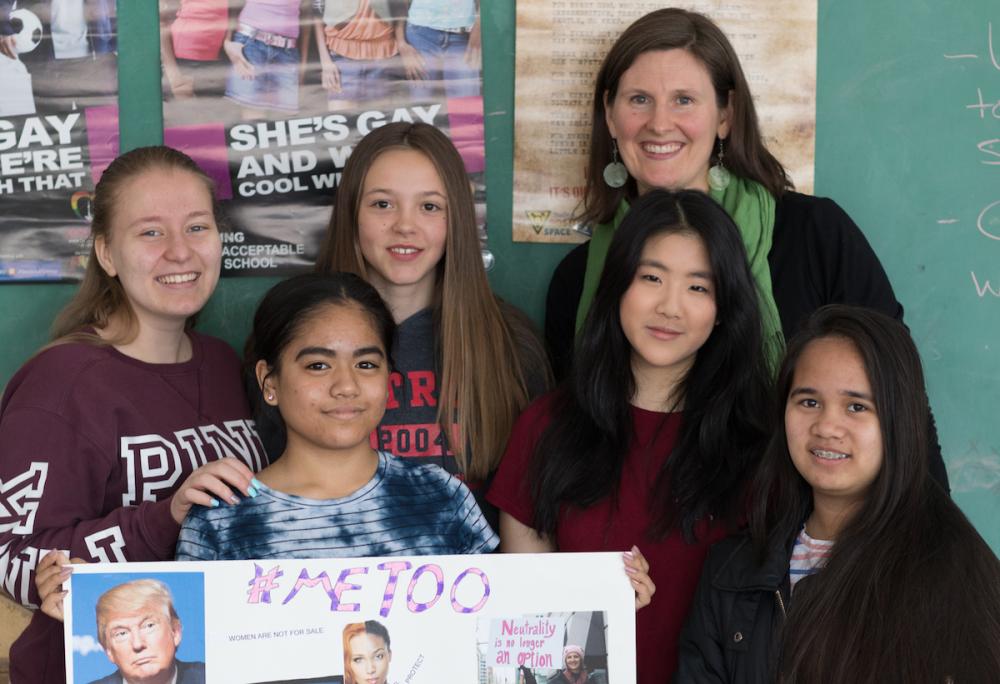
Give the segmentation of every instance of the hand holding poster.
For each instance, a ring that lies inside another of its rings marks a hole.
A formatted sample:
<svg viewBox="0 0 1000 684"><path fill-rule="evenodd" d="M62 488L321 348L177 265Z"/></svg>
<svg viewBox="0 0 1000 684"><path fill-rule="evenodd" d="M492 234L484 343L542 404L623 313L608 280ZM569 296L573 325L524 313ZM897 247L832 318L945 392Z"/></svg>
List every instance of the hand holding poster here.
<svg viewBox="0 0 1000 684"><path fill-rule="evenodd" d="M618 554L512 554L309 560L275 559L247 561L75 565L65 606L67 682L120 682L122 677L170 680L176 673L177 684L196 682L326 682L414 684L446 682L517 683L525 671L542 681L578 659L594 683L627 684L635 681L634 596Z"/></svg>

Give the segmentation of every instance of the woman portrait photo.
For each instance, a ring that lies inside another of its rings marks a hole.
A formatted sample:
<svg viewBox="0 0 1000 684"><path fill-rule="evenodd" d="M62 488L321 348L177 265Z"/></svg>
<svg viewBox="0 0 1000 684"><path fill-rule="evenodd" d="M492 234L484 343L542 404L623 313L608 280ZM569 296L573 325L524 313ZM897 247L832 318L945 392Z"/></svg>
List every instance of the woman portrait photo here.
<svg viewBox="0 0 1000 684"><path fill-rule="evenodd" d="M386 684L392 656L388 629L376 620L368 620L362 623L350 623L343 630L344 678L345 684Z"/></svg>

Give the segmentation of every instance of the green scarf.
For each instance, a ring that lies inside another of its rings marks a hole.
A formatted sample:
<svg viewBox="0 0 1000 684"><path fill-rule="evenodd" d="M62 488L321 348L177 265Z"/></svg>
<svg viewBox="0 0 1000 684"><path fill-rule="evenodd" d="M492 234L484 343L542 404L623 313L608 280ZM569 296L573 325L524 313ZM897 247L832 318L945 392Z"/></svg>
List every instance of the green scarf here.
<svg viewBox="0 0 1000 684"><path fill-rule="evenodd" d="M773 237L776 200L759 182L734 177L725 191L712 190L709 194L722 205L738 227L746 249L752 274L757 284L760 300L766 356L771 366L772 372L776 372L783 352L784 342L780 319L774 299L767 257L771 249ZM593 300L613 235L628 211L628 203L622 200L611 223L596 225L590 241L583 288L576 318L576 330L578 334Z"/></svg>

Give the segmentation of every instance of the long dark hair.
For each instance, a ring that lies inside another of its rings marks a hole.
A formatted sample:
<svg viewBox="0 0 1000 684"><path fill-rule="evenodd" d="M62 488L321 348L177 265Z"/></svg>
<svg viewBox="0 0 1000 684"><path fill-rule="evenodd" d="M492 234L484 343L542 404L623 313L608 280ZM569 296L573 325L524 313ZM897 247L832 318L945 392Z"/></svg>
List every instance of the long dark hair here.
<svg viewBox="0 0 1000 684"><path fill-rule="evenodd" d="M779 679L786 682L842 681L859 682L994 682L1000 670L1000 563L964 515L928 473L927 425L929 411L919 353L902 323L872 310L833 304L817 311L788 346L778 381L776 416L782 416L798 362L804 350L815 340L833 337L851 342L861 359L870 384L882 435L882 466L861 506L839 533L828 562L823 569L798 586L785 623ZM788 548L812 508L812 489L792 465L782 418L769 445L754 483L751 535L761 558L769 548Z"/></svg>
<svg viewBox="0 0 1000 684"><path fill-rule="evenodd" d="M252 331L246 342L244 354L244 375L247 393L258 433L272 463L284 452L287 436L285 424L278 409L264 401L262 389L255 372L257 362L264 361L270 369L268 374L280 373L280 357L286 347L315 312L328 305L351 305L359 307L369 316L391 366L390 352L395 326L391 313L373 286L355 274L334 272L327 274L302 274L278 283L265 294L255 313Z"/></svg>
<svg viewBox="0 0 1000 684"><path fill-rule="evenodd" d="M605 94L609 103L614 100L622 76L639 56L647 52L680 49L687 51L703 65L710 75L718 107L733 106L730 133L725 143L725 166L737 176L757 181L776 197L792 186L783 167L765 147L751 93L736 52L722 30L707 17L699 13L678 8L667 8L651 12L639 18L623 31L607 54L597 75L593 94L590 150L585 174L586 186L581 221L607 223L612 219L622 199L632 200L639 194L633 177L621 188L611 188L603 181L603 169L612 160L612 139L606 123Z"/></svg>
<svg viewBox="0 0 1000 684"><path fill-rule="evenodd" d="M631 369L632 348L621 327L620 302L633 281L645 244L651 239L666 233L695 234L705 245L713 274L718 324L699 351L689 372L672 396L676 406L683 402L684 414L676 446L655 481L652 537L660 539L680 524L687 540L693 540L695 522L710 515L733 520L745 503L741 494L748 468L754 464L770 433L764 410L771 388L764 351L757 289L736 226L722 208L703 192L688 190L675 192L654 189L636 201L613 237L595 298L578 340L571 374L556 397L552 420L539 441L534 454L532 482L535 504L535 529L552 536L561 505L585 507L617 492L624 459L634 438L630 404L637 386Z"/></svg>

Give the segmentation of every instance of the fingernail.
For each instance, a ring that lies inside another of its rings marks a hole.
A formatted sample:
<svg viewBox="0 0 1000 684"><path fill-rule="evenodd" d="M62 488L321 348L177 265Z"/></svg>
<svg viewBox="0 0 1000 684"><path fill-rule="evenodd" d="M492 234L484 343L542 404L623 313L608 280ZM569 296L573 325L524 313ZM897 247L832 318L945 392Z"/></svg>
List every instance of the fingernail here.
<svg viewBox="0 0 1000 684"><path fill-rule="evenodd" d="M251 481L251 485L257 489L262 489L263 485L258 479L254 477Z"/></svg>
<svg viewBox="0 0 1000 684"><path fill-rule="evenodd" d="M625 558L630 560L634 558L634 554L630 551L623 552L623 554Z"/></svg>
<svg viewBox="0 0 1000 684"><path fill-rule="evenodd" d="M237 495L233 495L229 497L229 503L234 505L239 503L240 501L239 497L235 496Z"/></svg>
<svg viewBox="0 0 1000 684"><path fill-rule="evenodd" d="M210 500L210 506L214 508L214 507L218 507L220 504L218 500L216 498L212 497Z"/></svg>
<svg viewBox="0 0 1000 684"><path fill-rule="evenodd" d="M251 498L256 497L259 493L258 489L254 486L252 485L248 487L248 494Z"/></svg>
<svg viewBox="0 0 1000 684"><path fill-rule="evenodd" d="M639 553L639 550L637 546L633 545L631 549L631 552L634 553Z"/></svg>
<svg viewBox="0 0 1000 684"><path fill-rule="evenodd" d="M636 573L639 572L635 569L628 566L624 566L626 567L624 568L625 572L631 575Z"/></svg>

